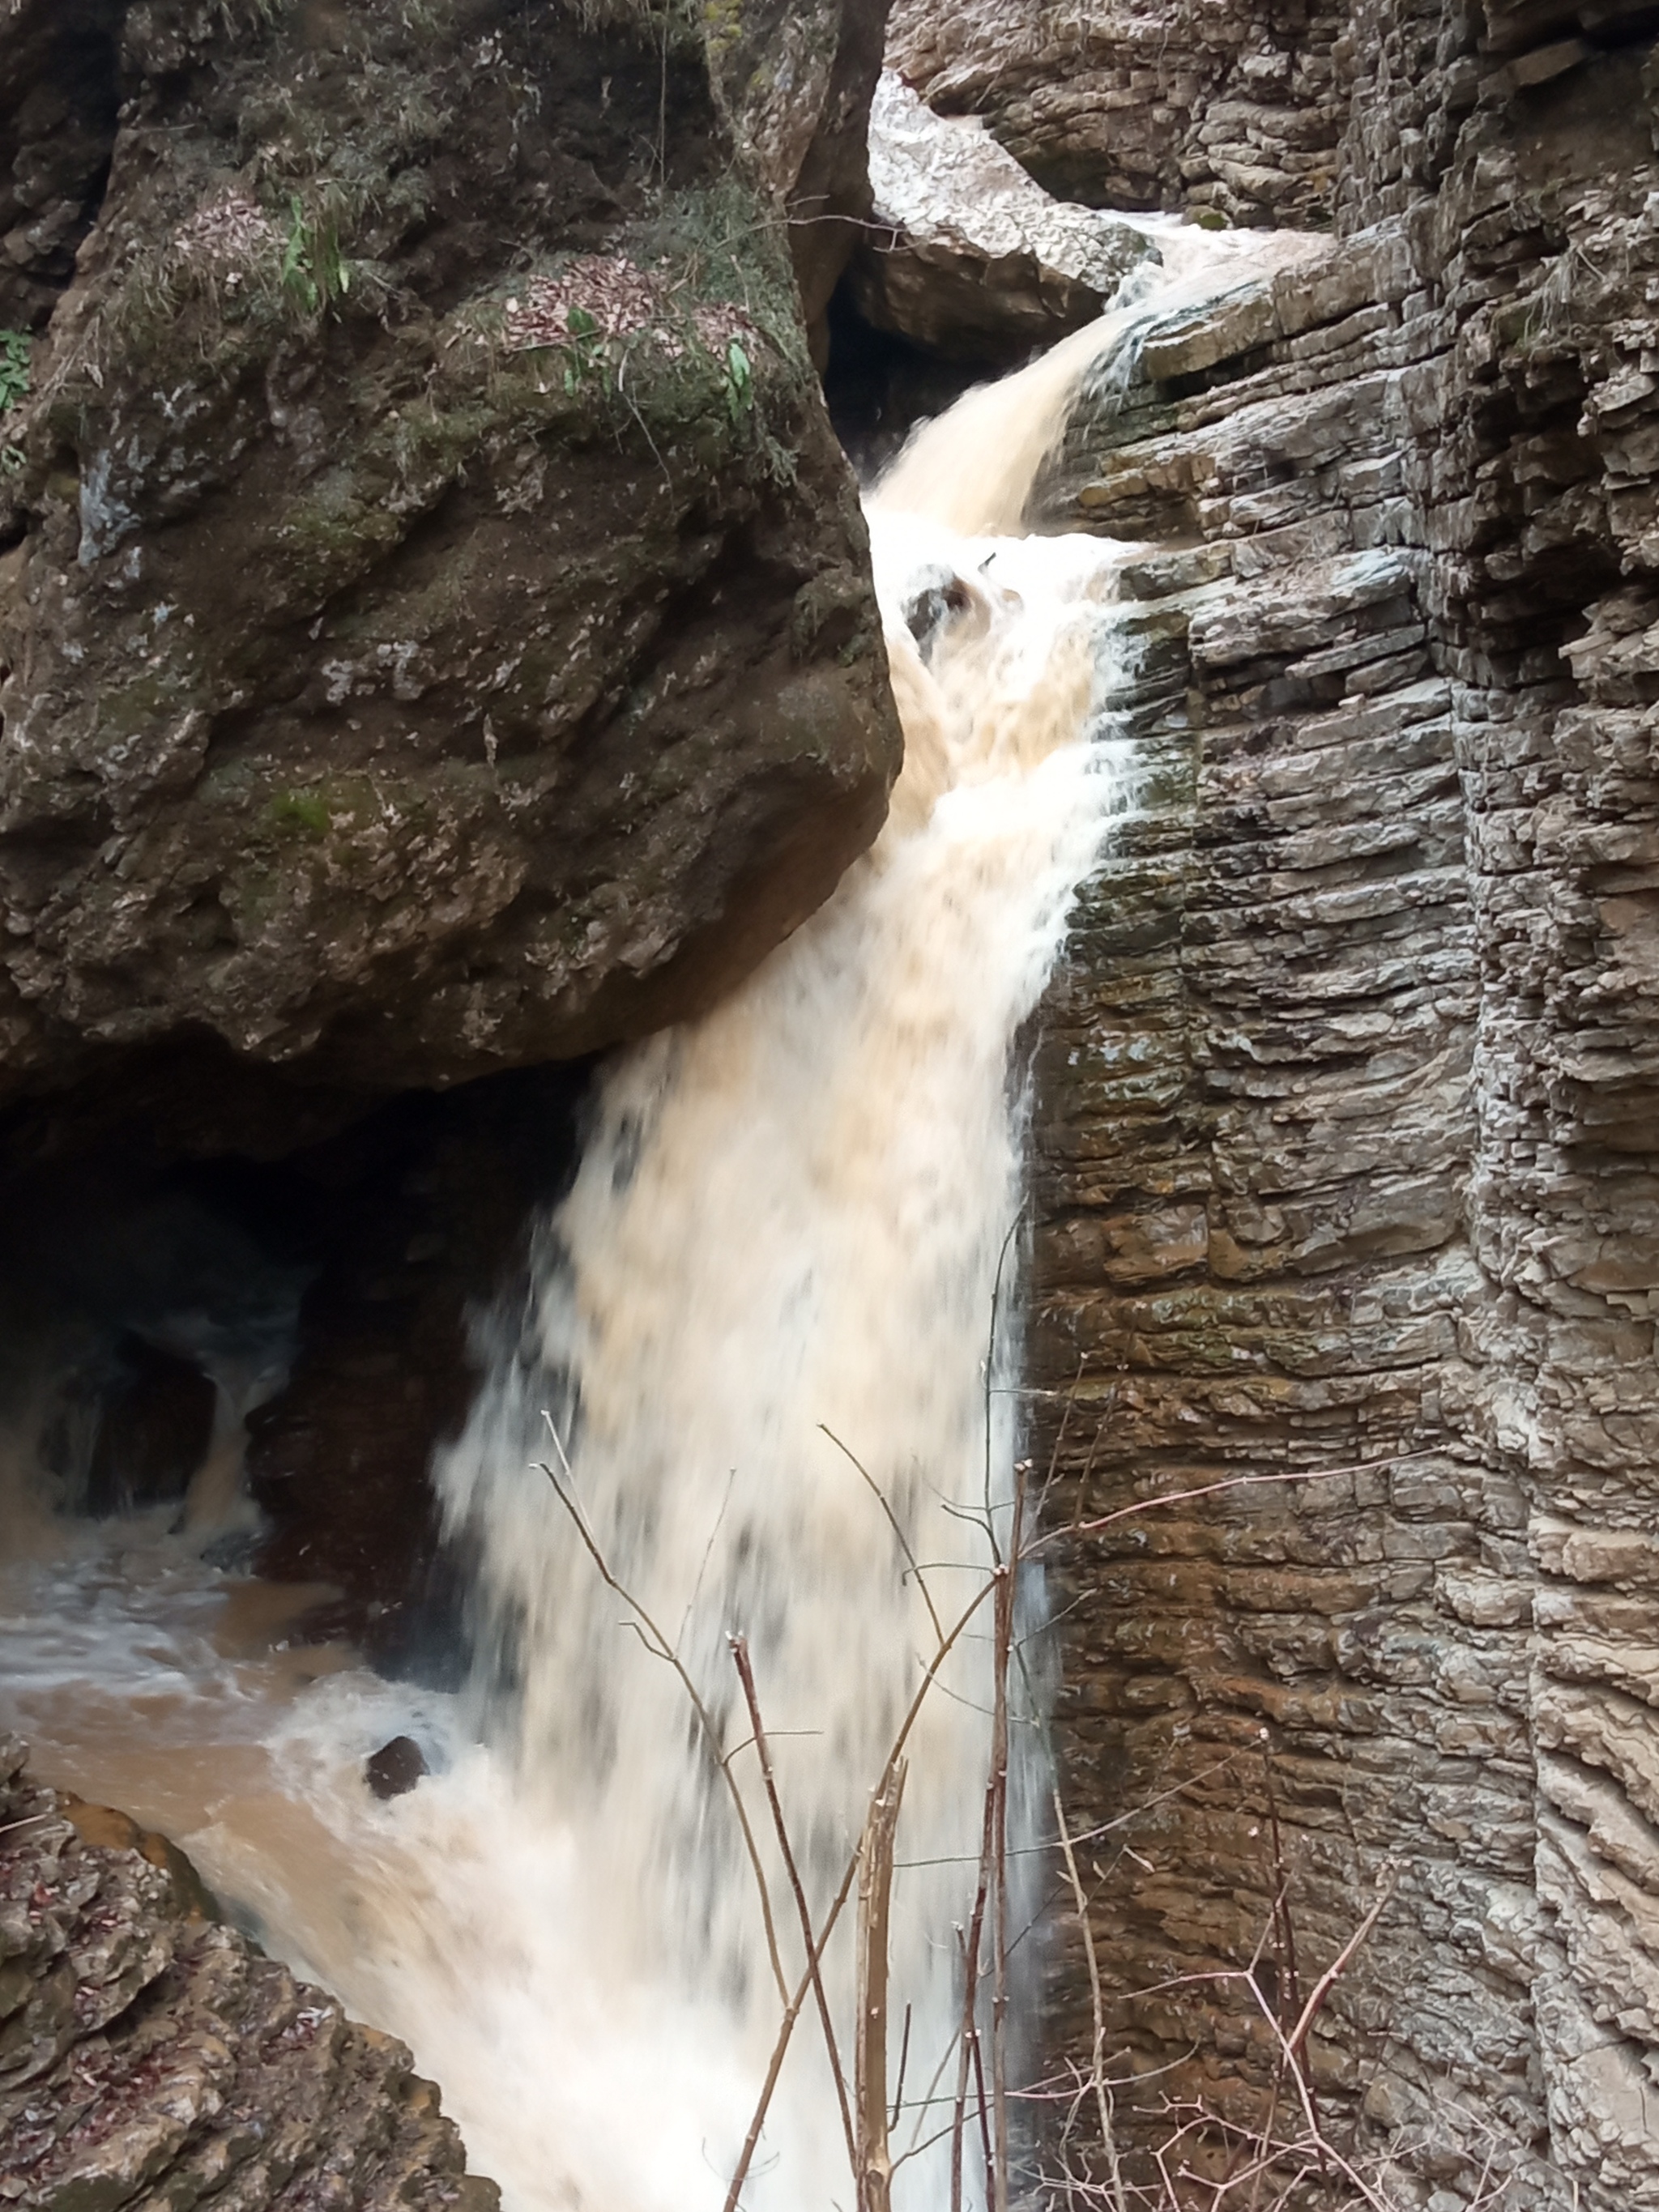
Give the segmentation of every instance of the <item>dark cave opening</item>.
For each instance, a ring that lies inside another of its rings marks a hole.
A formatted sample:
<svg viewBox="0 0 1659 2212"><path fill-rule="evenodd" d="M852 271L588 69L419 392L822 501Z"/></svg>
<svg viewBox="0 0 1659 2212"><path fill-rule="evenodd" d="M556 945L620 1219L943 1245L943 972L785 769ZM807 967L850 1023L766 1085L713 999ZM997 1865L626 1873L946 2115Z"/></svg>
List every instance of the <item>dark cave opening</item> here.
<svg viewBox="0 0 1659 2212"><path fill-rule="evenodd" d="M452 1681L465 1660L460 1565L444 1550L430 1475L434 1450L463 1424L477 1380L475 1322L523 1282L531 1224L559 1200L574 1170L586 1064L511 1071L447 1091L401 1094L319 1134L294 1099L294 1149L272 1152L285 1101L280 1081L241 1073L264 1109L194 1129L160 1085L125 1115L88 1109L85 1093L11 1113L0 1130L0 1419L11 1449L14 1511L24 1499L58 1516L115 1517L164 1507L230 1568L318 1593L297 1632L310 1639L346 1638L384 1672Z"/></svg>

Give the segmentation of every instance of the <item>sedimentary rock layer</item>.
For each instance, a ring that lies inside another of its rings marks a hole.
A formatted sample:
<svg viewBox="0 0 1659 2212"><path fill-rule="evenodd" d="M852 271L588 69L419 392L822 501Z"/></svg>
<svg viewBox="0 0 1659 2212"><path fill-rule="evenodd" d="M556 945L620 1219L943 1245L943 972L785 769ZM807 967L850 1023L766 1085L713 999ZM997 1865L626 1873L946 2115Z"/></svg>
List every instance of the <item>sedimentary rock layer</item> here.
<svg viewBox="0 0 1659 2212"><path fill-rule="evenodd" d="M1347 106L1352 49L1343 35L1349 10L1344 0L1171 0L1152 6L1122 0L1080 7L1064 0L964 0L945 10L922 0L896 0L888 60L941 113L976 113L1039 181L1060 196L1111 208L1187 208L1238 223L1328 222Z"/></svg>
<svg viewBox="0 0 1659 2212"><path fill-rule="evenodd" d="M1659 2204L1651 2085L1659 2058L1659 1746L1655 1211L1659 1182L1659 249L1651 21L1639 10L1458 9L1376 0L1352 31L1362 69L1338 198L1346 232L1318 270L1242 289L1218 313L1153 331L1125 403L1082 408L1043 497L1047 520L1146 543L1127 571L1143 795L1085 906L1040 1051L1036 1358L1065 1519L1248 1478L1073 1541L1060 1577L1064 1765L1078 1826L1134 1814L1095 1855L1095 1922L1114 2043L1150 2073L1132 2132L1166 2131L1182 2097L1254 2124L1272 2101L1275 2046L1263 2007L1287 2023L1364 1915L1387 1868L1399 1887L1314 2027L1310 2071L1333 2133L1391 2166L1399 2200L1450 2208L1507 2176L1506 2204L1626 2209ZM1074 2057L1088 2050L1087 1982L1075 1947L1056 1984Z"/></svg>

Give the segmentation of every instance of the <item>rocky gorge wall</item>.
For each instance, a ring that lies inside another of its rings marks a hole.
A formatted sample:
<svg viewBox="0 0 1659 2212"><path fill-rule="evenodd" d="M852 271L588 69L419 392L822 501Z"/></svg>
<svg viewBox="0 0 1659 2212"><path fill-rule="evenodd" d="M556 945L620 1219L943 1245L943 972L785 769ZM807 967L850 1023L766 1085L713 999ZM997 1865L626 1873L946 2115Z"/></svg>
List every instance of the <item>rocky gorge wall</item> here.
<svg viewBox="0 0 1659 2212"><path fill-rule="evenodd" d="M1331 230L1317 256L1147 332L1127 389L1103 379L1041 487L1037 521L1132 540L1124 726L1139 748L1141 795L1084 905L1037 1045L1032 1359L1056 1530L1167 1492L1209 1493L1064 1544L1054 1571L1061 1773L1087 1858L1109 2047L1146 2080L1118 2094L1125 2142L1157 2140L1194 2104L1254 2126L1273 2097L1273 2035L1386 1890L1378 1924L1316 2022L1310 2067L1327 2121L1407 2205L1659 2206L1659 1740L1656 1739L1659 979L1659 173L1651 8L1443 0L1088 9L991 0L926 12L899 0L889 59L939 109L975 115L1038 177L1093 204ZM384 1094L583 1052L704 1001L816 899L879 819L896 752L854 503L808 372L809 339L865 201L860 149L880 9L759 6L669 52L626 9L33 7L0 21L0 146L9 175L0 320L40 331L27 406L5 419L0 878L8 899L2 1196L14 1221L43 1170L151 1177L227 1151L282 1171L222 1200L311 1273L295 1386L261 1411L251 1462L280 1570L344 1589L358 1629L376 1613L382 1531L469 1389L463 1312L514 1263L533 1131L565 1156L576 1077L371 1115ZM1052 2063L1088 2057L1085 1960L1063 1929L1048 1966ZM382 2116L414 2100L423 2202L457 2196L454 2144L382 2050ZM28 1884L105 1879L15 1780L4 1817L35 1820ZM178 1955L276 2010L299 2003L217 1929ZM595 323L570 381L532 341L575 305ZM400 1604L430 1556L429 1524L399 1525ZM4 1985L10 2021L51 1966L40 1944ZM805 314L778 308L788 204ZM660 248L678 256L673 309L640 277ZM381 1648L401 1659L420 1624L398 1613Z"/></svg>
<svg viewBox="0 0 1659 2212"><path fill-rule="evenodd" d="M1040 501L1046 523L1145 542L1126 574L1143 799L1085 904L1039 1052L1034 1379L1051 1393L1034 1439L1061 1528L1163 1492L1211 1492L1068 1544L1058 1580L1062 1767L1075 1826L1126 1822L1093 1852L1092 1913L1111 2046L1148 2081L1119 2095L1126 2136L1156 2139L1193 2102L1255 2125L1273 2095L1268 2006L1286 2023L1389 1883L1398 1885L1313 2028L1310 2069L1326 2117L1404 2203L1628 2208L1659 2204L1659 1857L1654 1297L1659 1052L1659 207L1653 10L1374 0L1338 41L1355 76L1328 252L1148 334L1133 377L1079 409ZM1089 1984L1075 1935L1052 1965L1059 2057L1087 2060Z"/></svg>

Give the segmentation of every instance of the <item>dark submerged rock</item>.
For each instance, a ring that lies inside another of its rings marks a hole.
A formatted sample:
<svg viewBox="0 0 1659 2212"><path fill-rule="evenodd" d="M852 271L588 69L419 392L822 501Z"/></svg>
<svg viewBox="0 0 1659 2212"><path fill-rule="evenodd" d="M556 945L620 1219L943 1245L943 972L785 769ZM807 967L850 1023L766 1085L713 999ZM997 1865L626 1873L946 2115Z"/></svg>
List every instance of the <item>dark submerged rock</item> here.
<svg viewBox="0 0 1659 2212"><path fill-rule="evenodd" d="M408 1793L429 1770L424 1753L413 1738L400 1735L379 1748L365 1763L365 1779L373 1795L386 1802Z"/></svg>

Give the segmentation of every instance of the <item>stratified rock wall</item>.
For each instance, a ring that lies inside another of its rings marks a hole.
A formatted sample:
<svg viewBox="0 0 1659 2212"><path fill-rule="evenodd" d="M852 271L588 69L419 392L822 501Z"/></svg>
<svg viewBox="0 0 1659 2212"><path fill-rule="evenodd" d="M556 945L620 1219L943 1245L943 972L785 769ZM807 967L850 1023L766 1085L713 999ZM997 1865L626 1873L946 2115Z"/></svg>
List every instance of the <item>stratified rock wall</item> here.
<svg viewBox="0 0 1659 2212"><path fill-rule="evenodd" d="M963 0L943 9L926 0L896 0L888 60L941 113L977 113L1040 183L1061 197L1120 209L1189 209L1243 224L1328 222L1352 59L1347 0Z"/></svg>
<svg viewBox="0 0 1659 2212"><path fill-rule="evenodd" d="M1040 1052L1035 1365L1048 1390L1036 1455L1058 1455L1057 1522L1087 1521L1150 1495L1240 1483L1063 1542L1061 1748L1075 1826L1134 1815L1095 1856L1095 1930L1109 1987L1109 2043L1158 2080L1119 2102L1137 2139L1169 2131L1183 2098L1254 2124L1271 2104L1275 2048L1264 2004L1288 2026L1393 1868L1399 1887L1316 2019L1309 2055L1326 2125L1407 2203L1465 2203L1507 2176L1504 2204L1620 2212L1659 2204L1659 1369L1655 1355L1659 1140L1659 199L1652 11L1375 2L1352 30L1360 74L1339 195L1345 234L1327 257L1152 332L1127 399L1084 407L1042 496L1048 521L1147 542L1124 580L1141 801L1085 903ZM1087 2054L1087 1980L1073 1934L1054 1968L1063 2053Z"/></svg>
<svg viewBox="0 0 1659 2212"><path fill-rule="evenodd" d="M204 1915L202 1892L185 1861L112 1814L67 1803L28 1783L20 1744L0 1740L0 2204L39 2212L176 2212L200 2204L245 2212L497 2212L495 2185L467 2173L460 2139L401 2043L347 2020L337 2002L260 1954L243 1936Z"/></svg>
<svg viewBox="0 0 1659 2212"><path fill-rule="evenodd" d="M855 495L811 374L783 204L839 205L863 149L859 88L878 63L879 9L822 4L811 15L823 70L793 76L762 21L749 59L778 76L764 118L684 15L641 4L525 9L488 0L209 7L151 0L111 17L124 98L96 219L31 364L32 390L0 422L0 1097L73 1080L95 1054L215 1036L245 1058L368 1094L583 1052L694 1010L747 969L816 906L878 827L900 751ZM0 57L56 66L51 40L22 45L28 10L0 30ZM69 247L90 213L66 169L59 203Z"/></svg>

